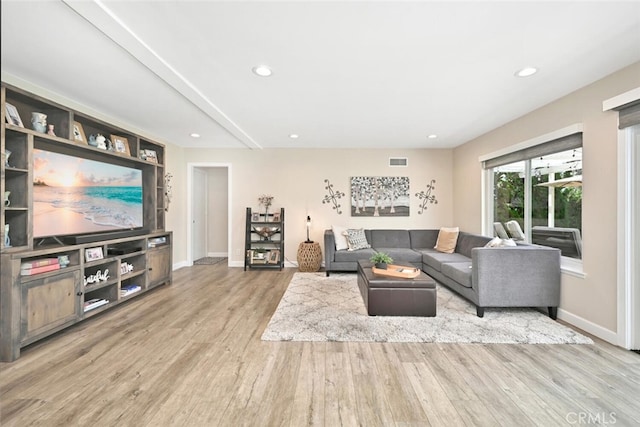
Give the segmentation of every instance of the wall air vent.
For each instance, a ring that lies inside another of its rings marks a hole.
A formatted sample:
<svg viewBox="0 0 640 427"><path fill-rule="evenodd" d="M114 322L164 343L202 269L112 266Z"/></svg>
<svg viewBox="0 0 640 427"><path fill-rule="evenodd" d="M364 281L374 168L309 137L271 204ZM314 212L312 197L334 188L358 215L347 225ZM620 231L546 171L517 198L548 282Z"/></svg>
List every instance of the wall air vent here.
<svg viewBox="0 0 640 427"><path fill-rule="evenodd" d="M398 157L394 158L389 158L389 166L392 167L407 167L408 165L408 158L404 157Z"/></svg>

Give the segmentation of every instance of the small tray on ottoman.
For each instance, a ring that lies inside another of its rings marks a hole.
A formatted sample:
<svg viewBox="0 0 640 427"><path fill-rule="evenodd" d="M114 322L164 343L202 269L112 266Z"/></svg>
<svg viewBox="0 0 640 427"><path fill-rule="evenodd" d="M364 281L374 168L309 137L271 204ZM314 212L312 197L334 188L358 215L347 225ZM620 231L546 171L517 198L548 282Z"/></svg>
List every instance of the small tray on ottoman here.
<svg viewBox="0 0 640 427"><path fill-rule="evenodd" d="M382 275L391 277L408 278L415 278L419 276L421 270L415 267L411 267L405 266L388 264L386 269L380 269L373 266L372 270L374 274Z"/></svg>

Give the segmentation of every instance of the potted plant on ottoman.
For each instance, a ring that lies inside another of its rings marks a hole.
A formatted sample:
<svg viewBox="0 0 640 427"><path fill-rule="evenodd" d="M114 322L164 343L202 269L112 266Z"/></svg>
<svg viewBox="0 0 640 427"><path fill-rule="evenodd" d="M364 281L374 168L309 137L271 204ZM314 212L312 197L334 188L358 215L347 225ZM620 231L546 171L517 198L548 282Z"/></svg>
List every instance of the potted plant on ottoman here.
<svg viewBox="0 0 640 427"><path fill-rule="evenodd" d="M374 263L376 268L381 269L386 269L388 264L392 264L393 260L389 255L383 252L378 252L371 256L370 261Z"/></svg>

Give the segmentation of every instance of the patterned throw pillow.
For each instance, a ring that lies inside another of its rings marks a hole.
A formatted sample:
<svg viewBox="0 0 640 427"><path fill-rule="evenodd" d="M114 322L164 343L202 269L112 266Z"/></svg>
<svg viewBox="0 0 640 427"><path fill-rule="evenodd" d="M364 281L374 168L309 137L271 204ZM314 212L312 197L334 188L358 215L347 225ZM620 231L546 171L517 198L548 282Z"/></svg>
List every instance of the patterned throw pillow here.
<svg viewBox="0 0 640 427"><path fill-rule="evenodd" d="M366 238L365 234L364 229L349 229L344 233L347 238L348 246L350 251L361 249L371 248L371 247Z"/></svg>

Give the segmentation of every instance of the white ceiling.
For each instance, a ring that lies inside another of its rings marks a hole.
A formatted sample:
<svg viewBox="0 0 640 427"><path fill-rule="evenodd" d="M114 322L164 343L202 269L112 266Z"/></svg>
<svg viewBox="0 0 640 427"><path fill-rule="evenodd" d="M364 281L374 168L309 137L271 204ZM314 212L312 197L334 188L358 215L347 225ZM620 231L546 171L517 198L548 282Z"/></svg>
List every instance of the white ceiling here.
<svg viewBox="0 0 640 427"><path fill-rule="evenodd" d="M321 1L150 1L24 0L2 2L2 79L10 83L24 83L60 95L149 137L187 147L245 147L254 148L295 147L354 148L387 147L407 148L454 147L635 62L640 61L640 1L489 2ZM539 73L527 79L513 77L516 70L529 65L539 67ZM256 77L250 69L264 63L274 69L271 78ZM287 136L293 132L301 136L294 141ZM198 139L190 138L192 131L203 135ZM427 139L428 134L438 134L438 139Z"/></svg>

